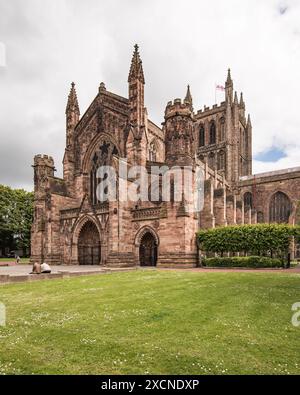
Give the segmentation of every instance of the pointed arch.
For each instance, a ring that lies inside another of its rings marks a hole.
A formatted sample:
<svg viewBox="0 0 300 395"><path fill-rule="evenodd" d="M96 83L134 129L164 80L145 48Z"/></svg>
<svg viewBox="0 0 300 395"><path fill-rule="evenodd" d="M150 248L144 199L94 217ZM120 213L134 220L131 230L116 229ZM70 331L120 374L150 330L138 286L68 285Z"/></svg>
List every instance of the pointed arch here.
<svg viewBox="0 0 300 395"><path fill-rule="evenodd" d="M135 243L137 254L138 261L141 266L157 266L158 251L159 243L159 239L157 234L152 227L148 226L144 226L144 227L140 229L136 235L135 239Z"/></svg>
<svg viewBox="0 0 300 395"><path fill-rule="evenodd" d="M140 245L142 237L148 232L152 234L158 246L159 246L160 241L158 236L155 230L151 227L147 225L143 227L137 232L137 233L135 237L135 246L139 247L138 246Z"/></svg>
<svg viewBox="0 0 300 395"><path fill-rule="evenodd" d="M221 142L225 141L225 118L223 117L222 116L219 122L220 126L219 124L219 141Z"/></svg>
<svg viewBox="0 0 300 395"><path fill-rule="evenodd" d="M98 243L94 239L94 245L88 245L85 247L94 248L90 250L91 256L91 262L95 264L100 264L102 260L102 253L101 248L103 241L103 236L100 224L98 220L92 216L87 214L85 214L80 216L74 224L72 228L71 249L71 259L74 264L78 264L83 263L80 259L82 259L82 256L84 244L84 238L80 240L80 236L85 227L93 228L96 235L99 239Z"/></svg>
<svg viewBox="0 0 300 395"><path fill-rule="evenodd" d="M217 169L220 170L225 170L226 156L225 151L222 150L218 152L217 161Z"/></svg>
<svg viewBox="0 0 300 395"><path fill-rule="evenodd" d="M215 169L215 154L216 153L212 152L208 155L208 165L211 169Z"/></svg>
<svg viewBox="0 0 300 395"><path fill-rule="evenodd" d="M94 223L99 233L100 237L100 243L102 240L102 233L100 224L98 220L92 216L88 214L83 214L85 215L82 215L77 219L72 228L72 244L77 244L78 242L78 238L81 230L86 223L90 221Z"/></svg>
<svg viewBox="0 0 300 395"><path fill-rule="evenodd" d="M252 193L250 192L246 192L244 195L243 199L244 201L244 206L245 210L248 210L253 208L253 200Z"/></svg>
<svg viewBox="0 0 300 395"><path fill-rule="evenodd" d="M155 162L157 161L158 145L157 141L154 137L150 143L149 145L148 154L148 160L151 162Z"/></svg>
<svg viewBox="0 0 300 395"><path fill-rule="evenodd" d="M205 128L203 124L201 124L199 130L199 147L201 147L205 146Z"/></svg>
<svg viewBox="0 0 300 395"><path fill-rule="evenodd" d="M286 193L279 191L272 195L269 206L269 219L270 223L288 223L291 215L292 213L292 205L291 200Z"/></svg>
<svg viewBox="0 0 300 395"><path fill-rule="evenodd" d="M118 143L114 137L107 133L102 133L98 135L97 135L91 143L88 148L84 157L83 161L82 172L88 174L91 169L91 162L95 153L99 151L100 146L105 142L107 144L111 144L116 150L116 154L120 156L124 156L123 155L122 151Z"/></svg>
<svg viewBox="0 0 300 395"><path fill-rule="evenodd" d="M210 144L216 144L216 125L215 121L211 121L210 126L210 135L209 133L210 139Z"/></svg>

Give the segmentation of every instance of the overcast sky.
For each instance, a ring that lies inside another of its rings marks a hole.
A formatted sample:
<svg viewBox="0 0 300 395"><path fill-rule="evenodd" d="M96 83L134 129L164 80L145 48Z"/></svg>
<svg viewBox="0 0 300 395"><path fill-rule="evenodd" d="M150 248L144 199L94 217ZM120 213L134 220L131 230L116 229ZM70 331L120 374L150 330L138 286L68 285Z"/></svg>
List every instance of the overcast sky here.
<svg viewBox="0 0 300 395"><path fill-rule="evenodd" d="M254 171L259 172L300 165L300 21L300 0L294 0L113 0L0 0L0 183L32 190L33 173L31 167L34 154L42 153L54 156L59 177L62 173L62 159L65 141L65 107L70 84L74 80L76 84L81 115L96 95L100 81L104 81L108 90L127 96L127 78L134 44L139 43L146 81L145 99L149 117L158 124L162 123L165 105L168 101L185 95L186 85L190 84L196 110L215 103L215 84L224 84L227 68L231 67L235 89L244 93L247 111L251 113L253 128ZM217 97L218 102L224 100L220 92Z"/></svg>

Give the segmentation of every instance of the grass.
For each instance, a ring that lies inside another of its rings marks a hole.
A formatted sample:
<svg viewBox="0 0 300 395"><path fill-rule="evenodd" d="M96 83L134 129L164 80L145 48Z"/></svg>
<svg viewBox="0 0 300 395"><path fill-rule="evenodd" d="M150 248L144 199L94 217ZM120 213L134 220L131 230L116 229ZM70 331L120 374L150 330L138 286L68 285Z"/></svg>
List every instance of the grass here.
<svg viewBox="0 0 300 395"><path fill-rule="evenodd" d="M0 263L3 262L16 262L16 259L14 258L0 258ZM29 264L30 258L20 258L20 264Z"/></svg>
<svg viewBox="0 0 300 395"><path fill-rule="evenodd" d="M181 271L140 271L90 276L59 280L40 281L35 283L2 285L0 289L0 301L5 303L7 311L7 327L0 327L0 374L212 374L298 374L300 365L300 353L299 344L300 328L293 327L291 323L292 314L291 305L300 301L300 275L272 273L205 273Z"/></svg>

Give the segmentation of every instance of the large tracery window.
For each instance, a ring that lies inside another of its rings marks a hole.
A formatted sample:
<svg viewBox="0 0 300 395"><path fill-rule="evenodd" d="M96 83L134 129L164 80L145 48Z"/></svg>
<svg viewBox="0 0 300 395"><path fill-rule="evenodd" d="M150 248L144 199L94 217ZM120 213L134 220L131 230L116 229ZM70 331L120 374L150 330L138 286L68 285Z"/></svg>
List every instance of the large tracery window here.
<svg viewBox="0 0 300 395"><path fill-rule="evenodd" d="M289 218L292 210L292 206L291 202L289 198L285 193L281 192L276 192L272 197L270 203L270 207L269 211L270 221L272 224L273 222L280 223L287 223L289 222Z"/></svg>
<svg viewBox="0 0 300 395"><path fill-rule="evenodd" d="M113 156L119 156L118 151L114 144L109 142L103 141L92 157L91 165L90 178L90 194L91 200L94 205L98 204L99 202L97 195L97 189L98 185L101 180L97 176L97 172L100 166L107 166L111 165ZM104 192L107 193L107 191Z"/></svg>
<svg viewBox="0 0 300 395"><path fill-rule="evenodd" d="M225 139L225 119L223 116L220 120L220 142L224 141Z"/></svg>
<svg viewBox="0 0 300 395"><path fill-rule="evenodd" d="M245 211L246 211L253 208L253 202L252 193L248 192L246 192L244 196L244 205Z"/></svg>
<svg viewBox="0 0 300 395"><path fill-rule="evenodd" d="M264 223L264 216L263 212L259 211L258 213L257 211L257 223Z"/></svg>
<svg viewBox="0 0 300 395"><path fill-rule="evenodd" d="M149 161L154 162L158 161L157 160L157 156L156 145L154 141L153 140L150 144L149 151Z"/></svg>
<svg viewBox="0 0 300 395"><path fill-rule="evenodd" d="M205 146L205 130L203 125L200 126L199 135L199 146L201 147Z"/></svg>
<svg viewBox="0 0 300 395"><path fill-rule="evenodd" d="M225 168L225 153L224 151L220 151L218 154L217 167L218 170L224 170Z"/></svg>
<svg viewBox="0 0 300 395"><path fill-rule="evenodd" d="M215 169L215 155L213 152L209 154L208 157L208 165L211 169Z"/></svg>
<svg viewBox="0 0 300 395"><path fill-rule="evenodd" d="M210 144L216 144L216 125L214 121L212 121L210 125Z"/></svg>

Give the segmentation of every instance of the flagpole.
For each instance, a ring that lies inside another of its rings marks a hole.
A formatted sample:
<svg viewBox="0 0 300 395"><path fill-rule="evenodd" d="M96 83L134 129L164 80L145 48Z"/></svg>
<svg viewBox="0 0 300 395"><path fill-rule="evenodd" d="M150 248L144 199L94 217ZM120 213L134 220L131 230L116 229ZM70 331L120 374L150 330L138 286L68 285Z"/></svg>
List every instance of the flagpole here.
<svg viewBox="0 0 300 395"><path fill-rule="evenodd" d="M217 89L216 88L217 84L215 82L215 100L214 104L216 104L216 93Z"/></svg>

